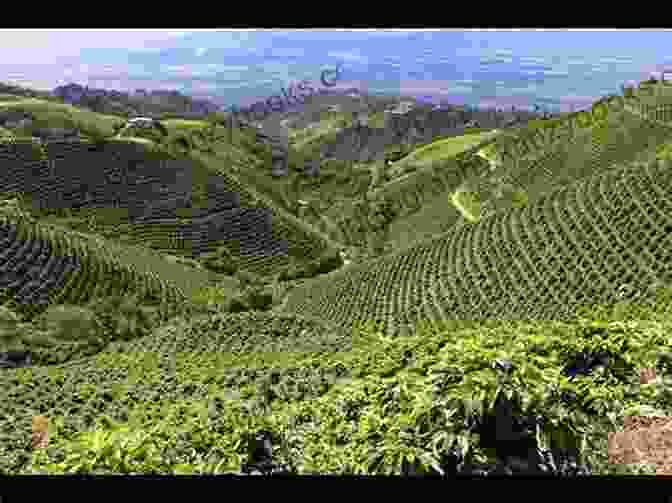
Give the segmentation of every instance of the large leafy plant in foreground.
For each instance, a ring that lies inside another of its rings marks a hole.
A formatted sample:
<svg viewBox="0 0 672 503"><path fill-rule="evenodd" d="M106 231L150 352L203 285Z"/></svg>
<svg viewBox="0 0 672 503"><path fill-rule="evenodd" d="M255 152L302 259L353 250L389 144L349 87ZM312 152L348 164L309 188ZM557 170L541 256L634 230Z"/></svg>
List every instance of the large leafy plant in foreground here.
<svg viewBox="0 0 672 503"><path fill-rule="evenodd" d="M107 435L104 455L102 444L80 443L76 438L64 437L58 443L63 452L79 452L77 459L98 460L86 470L114 470L114 459L125 459L127 471L165 473L219 473L238 470L243 456L243 438L260 429L270 430L283 439L283 452L290 457L298 473L322 473L397 474L411 470L417 473L452 473L467 466L496 462L502 454L494 447L499 441L487 435L487 419L510 403L514 413L508 421L527 422L534 445L542 449L576 450L596 473L607 473L606 442L608 433L622 426L622 417L644 405L671 413L672 399L660 390L643 393L635 369L661 363L660 355L671 350L669 318L622 305L606 310L594 308L592 317L584 315L573 322L515 322L495 321L450 328L438 334L421 328L415 334L398 338L384 338L374 325L362 326L354 333L354 349L337 353L294 356L285 352L280 359L253 354L237 369L235 357L226 369L208 363L215 355L199 354L198 364L180 364L191 371L189 382L197 389L207 383L210 394L159 404L137 404L140 417L128 430L128 437L151 431L140 455L123 447L125 440ZM611 354L613 364L585 375L568 375L569 362L579 353L596 351ZM40 472L50 466L54 473L72 473L77 465L60 462L54 465L48 456L43 460L34 459L29 470ZM231 371L245 378L233 395L224 390L231 384ZM150 463L146 456L150 451L153 459L164 459L162 466Z"/></svg>

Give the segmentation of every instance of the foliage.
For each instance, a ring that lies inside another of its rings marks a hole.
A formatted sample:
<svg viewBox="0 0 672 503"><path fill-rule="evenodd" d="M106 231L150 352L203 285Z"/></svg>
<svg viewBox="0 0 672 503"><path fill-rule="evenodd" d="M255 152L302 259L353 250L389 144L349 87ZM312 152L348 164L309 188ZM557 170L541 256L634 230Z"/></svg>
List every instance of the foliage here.
<svg viewBox="0 0 672 503"><path fill-rule="evenodd" d="M101 334L102 325L98 319L95 312L90 309L78 306L65 305L52 306L39 316L38 322L43 324L53 338L61 340L79 341L97 337Z"/></svg>
<svg viewBox="0 0 672 503"><path fill-rule="evenodd" d="M527 206L529 202L529 198L527 194L524 190L517 189L512 191L511 195L512 203L512 207L517 208L523 208Z"/></svg>
<svg viewBox="0 0 672 503"><path fill-rule="evenodd" d="M486 440L473 433L473 427L495 407L499 396L516 402L521 414L540 419L536 438L542 448L573 447L579 449L581 462L588 463L596 474L615 470L606 463L606 435L619 426L628 410L644 405L671 412L672 398L663 388L644 397L639 391L634 370L655 363L657 354L670 349L669 319L656 322L641 309L639 321L623 323L603 309L598 317L577 319L571 322L513 322L499 321L436 332L422 329L404 338L384 338L373 323L364 323L353 333L355 345L351 350L316 357L312 354L296 354L265 362L262 353L245 363L216 369L200 352L200 363L182 361L177 372L190 375L191 394L170 402L178 382L163 388L163 401L134 405L123 422L98 415L94 430L78 433L59 421L53 448L33 454L21 473L236 473L244 459L244 437L260 429L268 429L282 439L280 454L301 474L399 474L406 461L418 463L418 468L426 473L446 472L450 448L460 447L467 463L493 462L495 455ZM574 379L565 377L562 370L570 356L586 350L608 352L619 357L608 371ZM494 369L492 363L497 357L511 360L514 370L510 376ZM150 376L161 370L147 359L139 375ZM221 384L234 378L240 393L222 392ZM213 378L219 380L221 387L200 385Z"/></svg>
<svg viewBox="0 0 672 503"><path fill-rule="evenodd" d="M481 200L479 192L460 190L454 194L453 203L458 207L468 221L477 222L481 216Z"/></svg>
<svg viewBox="0 0 672 503"><path fill-rule="evenodd" d="M571 138L551 139L567 120L528 124L529 133L514 132L487 140L426 166L406 164L415 171L390 181L366 172L365 183L355 183L356 167L344 161L326 161L321 178L295 190L330 210L326 221L339 219L341 243L335 243L292 215L270 195L278 193L259 177L231 176L233 158L244 173L268 152L243 132L238 145L219 141L216 128L192 121L172 121L170 138L186 141L172 150L198 161L190 174L221 175L228 189L239 192L242 205L266 206L272 214L273 234L288 241L290 256L240 257L229 241L197 258L214 276L93 234L102 231L77 210L71 216L80 233L40 222L20 193L2 210L3 277L18 279L1 293L0 350L29 349L37 366L1 370L0 474L56 473L195 474L237 473L245 457L245 438L263 428L280 440L276 453L299 474L400 474L411 464L421 473L448 473L455 452L461 452L466 463L495 463L499 455L479 428L505 398L515 405L515 417L539 420L533 435L538 447L575 448L596 474L637 471L638 467L610 467L606 461L606 441L629 414L672 413L669 377L672 346L670 319L672 290L646 285L654 277L666 277L665 245L669 237L668 165L649 162L649 148L662 146L667 132L625 114L577 129ZM477 193L482 211L496 194L507 191L507 203L472 225L464 225L447 195ZM35 412L49 416L51 447L28 453L29 420ZM586 375L568 376L569 363L583 353L608 353L610 365ZM526 162L491 164L477 154L483 148L501 161L512 144L533 150ZM638 385L637 368L658 368L662 382L646 387ZM40 311L27 309L47 279L54 285ZM163 224L135 228L143 246ZM345 244L358 260L345 269L337 251ZM101 118L101 143L114 128L116 118ZM447 153L431 143L415 150L414 155ZM406 239L394 226L400 222L417 232ZM335 137L333 130L305 148L316 148ZM493 362L511 361L513 372L502 373ZM544 129L537 142L528 143L533 129ZM644 157L641 163L624 164L636 154ZM118 234L132 227L120 220ZM193 191L207 200L203 186Z"/></svg>
<svg viewBox="0 0 672 503"><path fill-rule="evenodd" d="M2 199L0 199L0 214L14 220L17 219L27 222L34 221L30 208L30 204L26 202L26 197L19 193L15 193L7 192L9 193L4 193Z"/></svg>
<svg viewBox="0 0 672 503"><path fill-rule="evenodd" d="M105 330L106 340L120 340L125 341L139 338L150 333L156 325L160 318L160 306L143 303L138 294L93 299L87 306L96 314Z"/></svg>
<svg viewBox="0 0 672 503"><path fill-rule="evenodd" d="M207 268L216 272L231 275L235 275L239 266L235 258L227 246L219 246L215 251L206 253L200 256L201 263Z"/></svg>
<svg viewBox="0 0 672 503"><path fill-rule="evenodd" d="M0 306L0 350L4 351L11 350L17 350L25 336L26 324L22 322L22 316L10 308L6 303Z"/></svg>

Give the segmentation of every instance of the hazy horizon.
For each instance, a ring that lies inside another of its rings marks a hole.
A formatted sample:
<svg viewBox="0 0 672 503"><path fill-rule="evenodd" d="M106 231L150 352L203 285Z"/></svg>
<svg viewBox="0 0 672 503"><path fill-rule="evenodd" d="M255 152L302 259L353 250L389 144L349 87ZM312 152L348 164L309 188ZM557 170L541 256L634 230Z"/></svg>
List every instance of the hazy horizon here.
<svg viewBox="0 0 672 503"><path fill-rule="evenodd" d="M562 30L260 30L0 30L0 42L10 55L0 63L0 81L46 90L71 82L102 88L129 91L136 89L175 89L196 97L208 97L222 106L244 105L277 94L293 82L306 79L318 85L321 70L342 63L344 70L339 86L447 101L459 104L528 107L535 103L555 108L584 107L603 95L617 93L622 84L641 80L662 70L672 58L667 49L672 38L671 31L616 30L612 31Z"/></svg>

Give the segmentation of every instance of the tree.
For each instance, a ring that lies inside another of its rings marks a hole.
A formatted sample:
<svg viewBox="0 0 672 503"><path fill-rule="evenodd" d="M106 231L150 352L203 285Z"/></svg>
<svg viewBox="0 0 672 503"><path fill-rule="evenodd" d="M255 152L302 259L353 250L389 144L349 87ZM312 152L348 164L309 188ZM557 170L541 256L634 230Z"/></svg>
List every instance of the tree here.
<svg viewBox="0 0 672 503"><path fill-rule="evenodd" d="M158 120L154 120L153 123L154 127L159 130L160 133L164 136L168 136L169 132L167 128Z"/></svg>
<svg viewBox="0 0 672 503"><path fill-rule="evenodd" d="M183 154L189 153L193 147L190 140L185 134L179 134L168 139L168 144L171 149L175 152Z"/></svg>
<svg viewBox="0 0 672 503"><path fill-rule="evenodd" d="M101 150L107 142L107 136L102 132L96 129L90 129L87 134L90 140L94 146L96 150Z"/></svg>

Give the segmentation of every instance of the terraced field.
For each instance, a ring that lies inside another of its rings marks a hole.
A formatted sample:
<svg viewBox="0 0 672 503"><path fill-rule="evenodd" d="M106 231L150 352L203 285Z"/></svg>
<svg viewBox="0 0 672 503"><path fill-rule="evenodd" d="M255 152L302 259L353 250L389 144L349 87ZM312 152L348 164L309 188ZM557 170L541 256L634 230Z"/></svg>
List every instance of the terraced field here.
<svg viewBox="0 0 672 503"><path fill-rule="evenodd" d="M231 173L197 152L192 159L172 157L158 150L148 149L141 144L118 141L99 145L76 141L51 142L43 146L38 143L17 140L0 145L0 156L4 169L0 179L0 190L20 192L30 197L34 207L44 210L63 209L77 210L76 215L84 222L93 217L99 221L103 233L112 238L125 237L126 242L146 245L161 250L197 256L223 244L231 247L235 255L240 255L242 267L256 272L273 273L287 266L290 257L306 263L329 251L330 244L315 231L244 186ZM96 166L98 170L82 169L81 166ZM110 213L116 213L116 218L110 218Z"/></svg>
<svg viewBox="0 0 672 503"><path fill-rule="evenodd" d="M568 186L541 198L527 208L498 213L471 226L460 226L444 234L402 251L316 279L292 293L284 308L288 312L317 317L347 327L370 319L384 323L388 332L395 333L403 326L428 321L439 326L443 321L458 319L562 319L580 305L613 301L621 284L632 283L641 288L657 280L667 281L671 277L665 251L672 236L672 221L669 216L670 162L656 161L646 164L635 164L608 171Z"/></svg>
<svg viewBox="0 0 672 503"><path fill-rule="evenodd" d="M672 131L664 122L652 120L643 111L634 113L630 103L636 103L638 98L634 96L630 101L613 99L600 101L589 111L550 121L542 127L538 124L514 133L506 132L467 151L453 160L457 163L477 167L469 170L461 169L462 175L450 186L442 186L445 192L436 194L419 205L410 205L407 210L391 223L389 237L392 247L396 249L409 247L414 243L446 231L459 222L465 223L465 216L453 203L456 193L469 194L480 201L480 215L473 215L477 219L523 204L528 204L544 194L590 175L630 161L653 159L657 148L672 140ZM413 184L414 178L424 176L421 171L383 186L382 191L393 193L395 185ZM655 107L651 105L650 112L665 118L665 106L659 103ZM445 170L451 164L443 164L439 169ZM391 199L402 199L391 195Z"/></svg>
<svg viewBox="0 0 672 503"><path fill-rule="evenodd" d="M434 161L412 173L397 178L372 191L371 198L381 201L395 215L389 223L388 242L392 249L407 248L417 242L448 230L457 223L469 222L460 205L455 204L457 193L469 199L480 199L480 214L473 216L472 220L533 201L538 197L566 184L620 163L651 158L657 147L672 139L671 131L663 125L632 114L625 109L621 100L600 101L590 111L577 113L561 119L542 121L515 132L490 132L470 137L470 147L448 158ZM349 246L361 243L363 234L376 231L373 214L366 201L356 201L348 208L322 214L330 222L326 229L332 239ZM420 157L430 146L425 146L408 155L405 159ZM454 143L457 139L441 140Z"/></svg>
<svg viewBox="0 0 672 503"><path fill-rule="evenodd" d="M177 264L168 263L159 255L143 247L124 246L116 242L68 230L62 227L36 222L27 222L23 219L5 218L0 225L3 247L0 257L0 287L6 289L5 299L9 298L33 314L41 312L52 304L82 304L95 297L119 295L134 290L144 296L155 296L174 303L188 298L212 282L212 276L204 271L199 271Z"/></svg>
<svg viewBox="0 0 672 503"><path fill-rule="evenodd" d="M650 120L643 115L632 114L633 104L638 103L637 107L641 108L641 91L628 98L609 98L598 101L589 111L573 114L562 120L553 120L549 126L542 129L530 128L514 135L502 135L497 142L485 148L481 154L500 166L496 173L500 180L528 188L531 198L536 194L597 171L619 163L627 162L669 140L670 130L663 122ZM656 110L663 114L664 105L659 99Z"/></svg>

